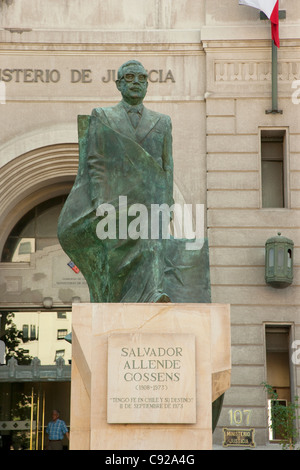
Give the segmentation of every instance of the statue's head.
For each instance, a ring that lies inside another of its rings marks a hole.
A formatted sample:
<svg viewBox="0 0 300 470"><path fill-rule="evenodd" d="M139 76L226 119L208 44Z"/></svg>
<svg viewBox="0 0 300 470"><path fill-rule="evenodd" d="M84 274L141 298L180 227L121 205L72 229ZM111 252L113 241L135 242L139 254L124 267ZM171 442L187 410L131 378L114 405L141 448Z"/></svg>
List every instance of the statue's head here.
<svg viewBox="0 0 300 470"><path fill-rule="evenodd" d="M119 68L118 73L118 79L116 80L116 84L118 89L121 93L124 100L128 103L132 105L140 104L143 100L146 94L148 85L148 80L147 82L148 75L146 71L141 63L135 60L130 60L125 63Z"/></svg>

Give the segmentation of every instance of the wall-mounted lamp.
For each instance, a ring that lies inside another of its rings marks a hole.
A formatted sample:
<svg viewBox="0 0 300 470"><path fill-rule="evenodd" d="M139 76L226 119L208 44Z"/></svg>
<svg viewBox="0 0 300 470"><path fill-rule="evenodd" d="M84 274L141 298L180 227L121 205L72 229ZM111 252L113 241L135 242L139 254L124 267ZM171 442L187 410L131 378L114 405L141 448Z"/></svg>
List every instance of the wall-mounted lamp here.
<svg viewBox="0 0 300 470"><path fill-rule="evenodd" d="M293 278L293 258L294 244L292 240L282 236L279 232L278 235L267 240L265 247L265 280L268 285L277 288L285 288L292 284Z"/></svg>

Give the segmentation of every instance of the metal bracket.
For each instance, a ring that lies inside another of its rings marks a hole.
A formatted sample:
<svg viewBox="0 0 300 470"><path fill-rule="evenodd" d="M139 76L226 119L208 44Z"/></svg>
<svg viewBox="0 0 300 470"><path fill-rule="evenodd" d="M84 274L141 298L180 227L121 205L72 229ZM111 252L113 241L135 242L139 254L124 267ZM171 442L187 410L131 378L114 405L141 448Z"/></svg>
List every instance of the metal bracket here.
<svg viewBox="0 0 300 470"><path fill-rule="evenodd" d="M283 110L273 109L269 109L271 110L267 110L266 109L265 114L283 114Z"/></svg>
<svg viewBox="0 0 300 470"><path fill-rule="evenodd" d="M286 10L279 10L279 20L286 19ZM260 20L267 20L270 19L266 16L264 12L260 11Z"/></svg>

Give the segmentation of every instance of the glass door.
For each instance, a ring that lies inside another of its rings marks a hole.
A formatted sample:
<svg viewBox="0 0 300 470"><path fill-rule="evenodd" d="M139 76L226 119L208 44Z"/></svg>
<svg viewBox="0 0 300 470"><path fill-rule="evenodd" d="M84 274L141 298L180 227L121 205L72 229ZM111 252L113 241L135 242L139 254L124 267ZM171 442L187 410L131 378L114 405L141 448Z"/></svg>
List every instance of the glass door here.
<svg viewBox="0 0 300 470"><path fill-rule="evenodd" d="M24 383L0 383L0 398L1 402L0 413L0 450L40 450L44 448L44 428L45 406L45 392L40 384Z"/></svg>

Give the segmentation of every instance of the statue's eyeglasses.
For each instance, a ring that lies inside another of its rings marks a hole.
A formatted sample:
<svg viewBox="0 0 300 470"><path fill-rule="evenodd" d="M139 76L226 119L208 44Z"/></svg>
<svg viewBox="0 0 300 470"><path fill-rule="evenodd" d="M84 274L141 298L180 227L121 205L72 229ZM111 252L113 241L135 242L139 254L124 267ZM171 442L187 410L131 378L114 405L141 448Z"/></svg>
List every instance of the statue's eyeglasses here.
<svg viewBox="0 0 300 470"><path fill-rule="evenodd" d="M132 82L137 76L138 81L142 83L146 82L147 80L147 75L139 73L140 74L128 73L126 74L124 74L120 79L124 78L126 82Z"/></svg>

